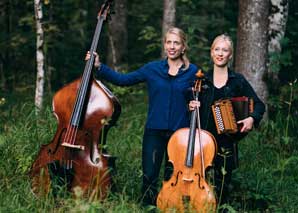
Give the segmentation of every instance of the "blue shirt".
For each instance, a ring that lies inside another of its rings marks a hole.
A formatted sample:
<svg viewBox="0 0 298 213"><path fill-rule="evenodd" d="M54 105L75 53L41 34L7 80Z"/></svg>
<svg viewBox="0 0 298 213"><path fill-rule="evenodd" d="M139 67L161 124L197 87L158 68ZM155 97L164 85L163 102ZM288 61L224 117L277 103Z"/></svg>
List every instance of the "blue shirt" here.
<svg viewBox="0 0 298 213"><path fill-rule="evenodd" d="M170 130L174 131L180 128L189 126L189 121L188 104L185 95L188 89L192 87L195 79L196 79L195 75L198 70L195 64L190 64L189 68L184 71L181 67L176 76L171 76L168 74L169 66L166 60L162 60L158 61L154 61L144 65L138 70L124 74L115 71L103 64L101 65L100 69L96 71L96 76L104 79L116 85L125 86L133 85L142 82L146 82L148 90L149 101L148 116L147 114L146 128L165 130Z"/></svg>

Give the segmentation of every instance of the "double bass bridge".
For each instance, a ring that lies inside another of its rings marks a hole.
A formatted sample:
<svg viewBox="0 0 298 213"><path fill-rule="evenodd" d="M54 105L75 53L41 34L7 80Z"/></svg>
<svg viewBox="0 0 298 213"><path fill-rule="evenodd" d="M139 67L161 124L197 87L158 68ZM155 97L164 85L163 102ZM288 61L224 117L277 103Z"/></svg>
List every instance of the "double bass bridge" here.
<svg viewBox="0 0 298 213"><path fill-rule="evenodd" d="M61 145L65 147L67 147L81 150L85 150L85 146L81 145L77 145L66 142L63 142Z"/></svg>

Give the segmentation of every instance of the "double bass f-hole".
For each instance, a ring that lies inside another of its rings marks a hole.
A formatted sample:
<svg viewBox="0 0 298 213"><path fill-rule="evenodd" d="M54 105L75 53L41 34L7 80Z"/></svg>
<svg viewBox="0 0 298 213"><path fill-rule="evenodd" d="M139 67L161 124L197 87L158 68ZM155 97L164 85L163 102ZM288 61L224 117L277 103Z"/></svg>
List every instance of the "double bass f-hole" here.
<svg viewBox="0 0 298 213"><path fill-rule="evenodd" d="M168 151L169 160L173 165L174 170L172 176L168 181L164 181L157 198L157 207L162 211L171 211L175 209L179 212L216 212L216 200L213 187L208 185L205 175L205 172L208 167L211 167L216 153L216 143L212 134L206 131L201 129L199 112L199 108L197 108L191 112L190 128L183 128L176 131L170 138L167 149ZM198 71L197 76L197 80L193 89L193 95L195 100L198 100L199 93L201 92L201 86L203 78L203 73Z"/></svg>

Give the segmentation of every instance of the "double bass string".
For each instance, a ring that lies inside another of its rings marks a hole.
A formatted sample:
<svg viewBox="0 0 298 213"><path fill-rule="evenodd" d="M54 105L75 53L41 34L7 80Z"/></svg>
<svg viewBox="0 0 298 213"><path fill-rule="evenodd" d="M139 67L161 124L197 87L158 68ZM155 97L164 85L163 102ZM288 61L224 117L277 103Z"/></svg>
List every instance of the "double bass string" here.
<svg viewBox="0 0 298 213"><path fill-rule="evenodd" d="M77 93L73 111L72 112L70 121L67 127L67 129L62 145L63 145L70 148L78 148L83 150L84 146L76 145L76 140L77 136L78 128L80 124L80 120L84 106L84 105L86 98L91 77L92 73L92 69L94 60L94 56L93 53L97 47L98 41L102 27L104 18L102 14L100 13L99 12L98 19L98 23L97 23L90 50L91 54L92 52L91 57L86 63L78 92ZM67 157L66 162L67 168L71 168L72 166L72 161L73 151L68 149L67 151L66 149L66 155Z"/></svg>
<svg viewBox="0 0 298 213"><path fill-rule="evenodd" d="M74 127L73 129L69 123L68 125L64 139L62 145L66 143L66 144L70 144L73 145L76 137L77 131ZM66 169L71 169L72 167L72 150L68 149L70 148L65 147L64 150L65 155L65 159L63 160L62 158L62 162L65 167L66 164Z"/></svg>
<svg viewBox="0 0 298 213"><path fill-rule="evenodd" d="M78 92L77 95L74 109L72 113L71 120L71 125L78 127L79 125L82 112L85 100L86 100L86 95L88 91L88 85L89 85L92 74L92 70L94 59L93 51L94 53L96 46L97 48L98 41L100 34L101 28L102 30L103 20L102 15L99 15L99 20L96 27L95 32L90 50L91 56L89 60L86 63L82 78L80 87Z"/></svg>
<svg viewBox="0 0 298 213"><path fill-rule="evenodd" d="M75 106L73 111L72 112L70 123L68 125L64 143L68 144L75 145L75 141L77 134L78 128L80 121L81 116L88 89L88 86L90 82L92 68L94 60L94 56L95 55L91 54L91 58L87 61L83 74L80 87L79 88L76 98ZM96 28L93 40L91 47L90 52L94 52L96 47L98 43L98 40L103 23L103 19L100 15L100 19L96 27Z"/></svg>
<svg viewBox="0 0 298 213"><path fill-rule="evenodd" d="M88 86L90 82L92 72L92 68L94 60L94 56L95 55L91 54L91 57L86 63L81 82L79 89L77 93L76 100L74 106L74 108L72 112L70 121L68 124L65 136L62 145L72 148L76 148L83 149L85 148L82 146L76 146L76 139L80 122L80 120L82 113L88 90ZM90 52L94 53L96 46L97 48L98 40L103 23L103 19L102 15L98 15L99 20L96 26L95 33L93 38L91 47ZM68 169L73 167L72 166L72 161L73 151L68 149L67 151L66 149L66 157L67 155L66 164Z"/></svg>

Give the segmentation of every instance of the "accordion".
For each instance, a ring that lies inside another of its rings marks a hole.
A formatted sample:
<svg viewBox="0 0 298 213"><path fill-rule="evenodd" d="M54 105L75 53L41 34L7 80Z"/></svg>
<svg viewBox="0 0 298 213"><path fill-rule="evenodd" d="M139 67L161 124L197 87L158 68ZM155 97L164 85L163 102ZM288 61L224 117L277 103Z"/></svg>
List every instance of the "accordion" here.
<svg viewBox="0 0 298 213"><path fill-rule="evenodd" d="M212 106L212 110L214 119L216 125L217 133L220 134L227 133L231 134L236 133L241 129L241 125L237 124L237 121L241 120L248 117L251 112L252 114L253 110L253 99L246 97L232 97L234 98L224 99L215 102Z"/></svg>

